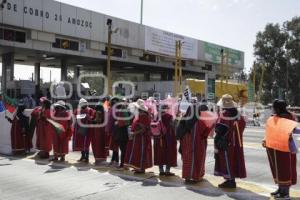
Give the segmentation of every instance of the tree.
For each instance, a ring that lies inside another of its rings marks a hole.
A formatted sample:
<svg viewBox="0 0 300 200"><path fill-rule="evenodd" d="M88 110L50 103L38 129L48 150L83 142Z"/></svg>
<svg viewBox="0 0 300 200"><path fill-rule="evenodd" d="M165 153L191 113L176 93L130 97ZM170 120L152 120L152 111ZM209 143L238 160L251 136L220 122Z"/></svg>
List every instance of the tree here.
<svg viewBox="0 0 300 200"><path fill-rule="evenodd" d="M258 91L263 68L264 67L265 71L262 85L263 88L261 100L265 103L270 103L276 98L281 98L285 97L291 103L295 105L300 103L299 89L300 69L299 65L300 53L300 44L299 40L300 28L300 17L296 17L289 21L285 22L281 27L279 24L267 24L264 31L257 34L256 41L254 45L254 54L256 58L256 91ZM250 74L250 79L253 80L253 67Z"/></svg>
<svg viewBox="0 0 300 200"><path fill-rule="evenodd" d="M300 86L299 82L300 72L300 17L296 17L289 21L285 22L283 26L286 32L289 36L287 41L286 44L286 49L287 67L288 75L287 84L289 92L289 96L293 104L300 104Z"/></svg>

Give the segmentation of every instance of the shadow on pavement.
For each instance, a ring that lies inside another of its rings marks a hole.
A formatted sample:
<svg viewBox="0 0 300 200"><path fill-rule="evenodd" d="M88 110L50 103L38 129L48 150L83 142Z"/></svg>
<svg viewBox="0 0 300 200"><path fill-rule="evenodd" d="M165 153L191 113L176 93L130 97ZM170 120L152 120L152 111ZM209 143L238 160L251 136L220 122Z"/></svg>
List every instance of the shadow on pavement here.
<svg viewBox="0 0 300 200"><path fill-rule="evenodd" d="M111 175L119 177L119 178L129 182L134 182L141 183L142 186L149 187L153 187L157 185L164 187L185 187L186 189L199 194L210 197L218 197L225 196L232 199L239 200L243 200L247 199L256 200L256 199L263 200L267 200L271 198L261 195L262 191L253 192L253 191L244 188L242 183L237 189L230 190L220 189L216 186L214 179L204 179L200 182L196 184L185 184L184 180L179 176L173 176L169 177L156 175L151 169L145 174L134 174L133 171L116 168L111 166L106 163L102 163L101 165L96 165L89 163L83 163L77 162L71 159L69 162L51 162L47 159L40 159L36 156L31 156L27 158L33 160L34 160L35 164L40 165L47 165L50 167L43 173L47 174L56 173L61 171L67 168L73 167L80 171L88 171L92 169L97 171L99 173L108 173ZM8 160L17 160L25 158L23 157L12 157L4 156ZM0 166L5 166L11 164L2 163ZM106 183L111 185L112 188L116 186L112 183ZM296 200L300 200L300 198L291 198Z"/></svg>
<svg viewBox="0 0 300 200"><path fill-rule="evenodd" d="M205 196L214 197L226 196L232 199L241 200L249 199L254 200L268 200L271 198L252 192L252 191L237 187L236 189L221 189L217 188L207 181L205 182L207 183L201 184L201 183L191 187L186 187L186 189Z"/></svg>
<svg viewBox="0 0 300 200"><path fill-rule="evenodd" d="M70 167L72 165L68 165L68 163L66 162L62 162L64 163L53 163L49 165L47 165L51 168L49 169L48 170L44 172L44 174L53 173L59 172L65 169ZM60 165L57 165L58 164Z"/></svg>
<svg viewBox="0 0 300 200"><path fill-rule="evenodd" d="M0 164L0 168L2 166L9 166L13 164L6 163L4 164Z"/></svg>

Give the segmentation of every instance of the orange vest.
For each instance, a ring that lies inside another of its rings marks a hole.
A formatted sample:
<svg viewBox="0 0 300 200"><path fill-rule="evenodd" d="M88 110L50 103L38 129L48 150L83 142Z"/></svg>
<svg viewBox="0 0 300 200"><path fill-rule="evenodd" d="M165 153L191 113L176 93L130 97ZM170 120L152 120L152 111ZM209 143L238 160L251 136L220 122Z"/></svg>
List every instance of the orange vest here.
<svg viewBox="0 0 300 200"><path fill-rule="evenodd" d="M290 136L295 128L297 127L298 123L294 121L288 119L282 118L275 116L268 118L266 125L266 134L265 139L266 143L266 147L280 151L285 152L290 152L289 143Z"/></svg>

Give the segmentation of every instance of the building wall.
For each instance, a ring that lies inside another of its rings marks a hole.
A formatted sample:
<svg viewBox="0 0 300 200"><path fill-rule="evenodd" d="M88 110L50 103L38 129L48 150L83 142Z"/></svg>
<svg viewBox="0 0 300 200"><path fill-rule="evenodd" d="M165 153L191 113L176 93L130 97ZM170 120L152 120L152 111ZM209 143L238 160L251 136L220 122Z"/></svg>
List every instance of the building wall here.
<svg viewBox="0 0 300 200"><path fill-rule="evenodd" d="M188 63L191 69L196 71L207 63L211 63L215 69L221 63L216 56L207 54L207 48L213 54L217 54L221 48L228 49L234 57L239 57L238 63L230 63L231 71L240 71L244 65L244 53L240 51L202 41L149 27L125 20L87 10L51 0L8 0L2 12L0 9L0 22L1 24L23 28L29 30L29 41L25 44L19 44L15 42L6 42L0 41L0 45L6 45L16 47L33 49L66 54L84 56L88 57L103 58L99 51L104 49L107 42L107 27L106 22L109 17L113 22L113 27L119 29L118 33L113 34L112 40L113 46L119 46L127 51L128 55L138 57L137 55L141 55L146 50L146 46L152 38L146 37L147 30L152 30L172 35L176 38L183 38L189 41L195 45L196 56L188 59L190 63ZM76 38L84 48L78 52L52 48L52 43L57 37ZM168 67L172 67L172 61L164 61L161 59L157 64L153 63L153 65ZM161 56L162 58L166 56L161 52L152 52ZM175 42L171 44L171 48L175 46ZM167 59L171 55L166 55ZM139 59L137 62L142 63Z"/></svg>

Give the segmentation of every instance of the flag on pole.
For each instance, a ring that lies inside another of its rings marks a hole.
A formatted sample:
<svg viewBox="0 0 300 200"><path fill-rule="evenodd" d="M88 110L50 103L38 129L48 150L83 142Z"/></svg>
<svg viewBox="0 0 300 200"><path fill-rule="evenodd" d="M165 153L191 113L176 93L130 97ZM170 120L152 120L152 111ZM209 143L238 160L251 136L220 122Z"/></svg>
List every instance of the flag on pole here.
<svg viewBox="0 0 300 200"><path fill-rule="evenodd" d="M63 132L65 132L65 128L59 123L51 119L47 119L48 122L52 125L55 130L55 132L59 135Z"/></svg>
<svg viewBox="0 0 300 200"><path fill-rule="evenodd" d="M190 88L189 89L188 85L184 91L181 102L180 101L179 109L181 113L186 113L191 104L192 96Z"/></svg>
<svg viewBox="0 0 300 200"><path fill-rule="evenodd" d="M16 110L17 104L17 100L11 98L5 95L3 95L4 104L5 110L9 112L10 113L14 113Z"/></svg>
<svg viewBox="0 0 300 200"><path fill-rule="evenodd" d="M192 98L192 94L190 89L189 86L186 86L186 89L184 91L184 96L186 100L186 101L191 102Z"/></svg>

